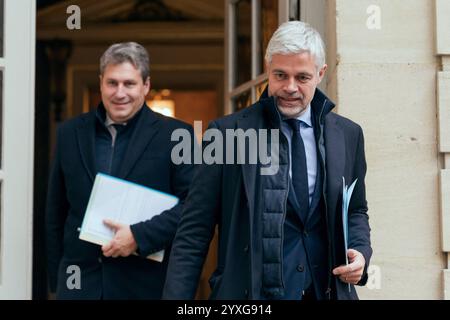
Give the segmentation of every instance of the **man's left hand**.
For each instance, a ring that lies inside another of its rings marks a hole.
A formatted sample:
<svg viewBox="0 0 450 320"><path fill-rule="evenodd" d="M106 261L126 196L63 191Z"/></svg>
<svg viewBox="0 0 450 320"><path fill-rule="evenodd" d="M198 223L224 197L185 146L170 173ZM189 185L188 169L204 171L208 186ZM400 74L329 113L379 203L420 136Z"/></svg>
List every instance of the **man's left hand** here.
<svg viewBox="0 0 450 320"><path fill-rule="evenodd" d="M102 246L103 254L107 257L126 257L128 256L137 250L137 244L132 233L129 225L123 224L107 219L103 221L105 225L114 230L115 234L114 238L107 244Z"/></svg>
<svg viewBox="0 0 450 320"><path fill-rule="evenodd" d="M363 255L359 251L352 249L348 249L347 254L349 261L349 265L343 265L338 267L333 270L333 274L339 276L340 280L346 283L349 283L355 285L360 281L363 274L364 269L365 265L365 259Z"/></svg>

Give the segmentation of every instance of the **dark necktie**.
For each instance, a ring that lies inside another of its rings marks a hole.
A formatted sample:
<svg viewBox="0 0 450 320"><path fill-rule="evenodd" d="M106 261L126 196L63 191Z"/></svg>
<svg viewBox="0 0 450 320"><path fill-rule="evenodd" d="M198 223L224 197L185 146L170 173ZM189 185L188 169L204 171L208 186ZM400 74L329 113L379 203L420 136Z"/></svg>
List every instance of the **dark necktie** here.
<svg viewBox="0 0 450 320"><path fill-rule="evenodd" d="M292 170L292 180L294 189L300 208L300 214L303 221L305 223L309 210L309 191L307 169L306 155L303 140L301 136L300 129L301 121L296 119L287 119L286 121L290 126L293 131L293 134L291 144L291 154L292 162L291 166Z"/></svg>
<svg viewBox="0 0 450 320"><path fill-rule="evenodd" d="M124 130L126 126L122 124L112 124L112 125L115 129L117 134L118 134Z"/></svg>

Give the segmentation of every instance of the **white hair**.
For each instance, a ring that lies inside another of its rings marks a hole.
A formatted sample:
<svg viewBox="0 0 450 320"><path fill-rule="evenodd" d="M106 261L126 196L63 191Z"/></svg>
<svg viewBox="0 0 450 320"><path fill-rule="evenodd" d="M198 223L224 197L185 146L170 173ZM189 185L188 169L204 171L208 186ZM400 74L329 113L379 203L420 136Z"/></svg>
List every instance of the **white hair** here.
<svg viewBox="0 0 450 320"><path fill-rule="evenodd" d="M325 45L319 33L307 23L299 21L291 21L281 24L271 37L266 50L265 61L270 64L272 60L272 56L275 54L297 54L305 52L309 52L315 59L316 66L318 69L322 68L325 63Z"/></svg>

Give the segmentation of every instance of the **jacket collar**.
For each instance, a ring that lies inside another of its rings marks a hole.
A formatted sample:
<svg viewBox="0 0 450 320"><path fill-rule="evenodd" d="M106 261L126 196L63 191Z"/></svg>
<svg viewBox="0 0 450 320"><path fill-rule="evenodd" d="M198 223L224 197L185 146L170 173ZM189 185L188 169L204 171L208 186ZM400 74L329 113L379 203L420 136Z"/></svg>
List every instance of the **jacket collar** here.
<svg viewBox="0 0 450 320"><path fill-rule="evenodd" d="M313 117L315 122L322 125L324 122L324 117L336 106L320 89L316 88L313 98L310 103ZM280 128L281 121L282 119L277 107L275 97L268 95L268 87L266 87L261 96L259 101L263 106L267 117L270 123L272 128Z"/></svg>
<svg viewBox="0 0 450 320"><path fill-rule="evenodd" d="M152 143L153 138L161 128L162 124L161 118L144 103L144 106L141 108L140 115L136 121L134 130L128 145L126 154L122 161L122 164L120 168L118 177L125 179L148 146L148 145Z"/></svg>
<svg viewBox="0 0 450 320"><path fill-rule="evenodd" d="M107 117L106 109L105 108L103 102L100 102L95 112L96 112L96 117L98 121L102 126L106 127L107 122L114 123L111 118ZM131 126L135 124L138 120L143 111L142 111L146 106L145 102L142 107L136 112L131 119L130 119L125 123L127 126Z"/></svg>
<svg viewBox="0 0 450 320"><path fill-rule="evenodd" d="M161 122L156 114L145 104L127 125L133 124L134 129L128 145L127 151L123 160L119 173L119 178L125 178L129 173L154 136L160 128ZM100 122L104 127L104 117L101 116L105 108L101 104L96 111L80 116L81 120L77 128L77 137L79 149L83 163L92 181L94 180L96 172L95 159L95 140L96 132L95 127Z"/></svg>

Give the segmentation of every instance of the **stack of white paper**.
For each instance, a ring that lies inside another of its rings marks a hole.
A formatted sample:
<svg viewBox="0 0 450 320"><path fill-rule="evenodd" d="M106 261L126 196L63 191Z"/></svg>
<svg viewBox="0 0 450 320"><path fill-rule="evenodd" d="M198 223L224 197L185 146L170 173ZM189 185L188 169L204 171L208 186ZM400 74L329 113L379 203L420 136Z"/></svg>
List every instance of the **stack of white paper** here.
<svg viewBox="0 0 450 320"><path fill-rule="evenodd" d="M129 225L150 219L168 209L170 209L177 204L179 199L174 196L118 178L99 173L96 177L80 232L80 239L101 245L108 243L114 236L114 231L107 227L103 222L106 219ZM148 258L161 262L164 256L164 250L163 250L149 256Z"/></svg>

